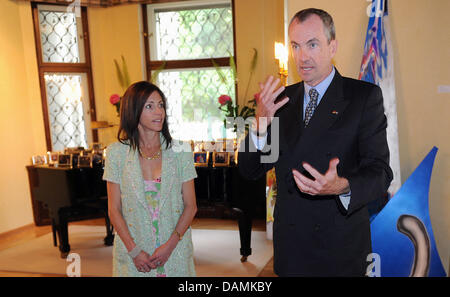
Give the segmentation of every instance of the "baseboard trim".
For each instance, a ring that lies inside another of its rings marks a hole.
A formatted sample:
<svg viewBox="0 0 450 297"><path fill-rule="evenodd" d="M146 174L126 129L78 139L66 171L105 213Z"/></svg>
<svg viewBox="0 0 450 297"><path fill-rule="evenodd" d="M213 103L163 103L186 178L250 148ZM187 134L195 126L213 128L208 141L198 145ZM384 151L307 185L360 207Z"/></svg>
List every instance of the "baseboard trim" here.
<svg viewBox="0 0 450 297"><path fill-rule="evenodd" d="M33 231L35 227L34 223L31 223L17 228L1 233L0 234L0 242L19 236L24 233L28 232Z"/></svg>

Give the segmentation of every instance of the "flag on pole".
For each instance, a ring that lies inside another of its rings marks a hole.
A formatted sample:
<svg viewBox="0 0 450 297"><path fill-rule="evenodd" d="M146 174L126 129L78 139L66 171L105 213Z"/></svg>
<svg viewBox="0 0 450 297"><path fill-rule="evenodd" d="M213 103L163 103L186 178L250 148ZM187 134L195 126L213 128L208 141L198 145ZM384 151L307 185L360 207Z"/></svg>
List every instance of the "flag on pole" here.
<svg viewBox="0 0 450 297"><path fill-rule="evenodd" d="M393 172L393 180L388 191L392 197L401 186L400 166L399 155L397 119L393 57L393 52L391 44L387 0L372 0L372 2L367 8L367 14L369 18L363 57L360 70L359 79L379 85L382 90L384 101L384 107L388 125L387 128L387 139L390 152L390 166Z"/></svg>

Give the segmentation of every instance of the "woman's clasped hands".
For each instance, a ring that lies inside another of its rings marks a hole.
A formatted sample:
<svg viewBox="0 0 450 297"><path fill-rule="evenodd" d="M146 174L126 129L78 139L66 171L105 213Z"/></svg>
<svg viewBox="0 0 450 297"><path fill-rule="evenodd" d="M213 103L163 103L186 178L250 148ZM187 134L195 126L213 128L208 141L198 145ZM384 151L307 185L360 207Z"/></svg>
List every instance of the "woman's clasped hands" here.
<svg viewBox="0 0 450 297"><path fill-rule="evenodd" d="M174 248L167 241L166 243L157 248L151 257L146 251L142 251L133 259L136 269L140 272L148 273L152 270L162 266L166 263L170 256Z"/></svg>

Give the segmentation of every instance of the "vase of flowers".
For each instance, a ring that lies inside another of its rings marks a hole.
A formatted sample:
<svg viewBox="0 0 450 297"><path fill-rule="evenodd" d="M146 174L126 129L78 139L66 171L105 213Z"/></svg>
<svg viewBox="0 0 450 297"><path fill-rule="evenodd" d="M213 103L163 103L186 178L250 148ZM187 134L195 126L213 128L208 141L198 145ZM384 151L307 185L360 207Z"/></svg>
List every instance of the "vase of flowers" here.
<svg viewBox="0 0 450 297"><path fill-rule="evenodd" d="M124 93L130 84L130 80L126 62L123 56L121 56L122 62L122 64L120 68L119 64L116 59L114 59L114 63L115 65L117 78L120 85ZM109 99L110 103L115 106L117 113L117 114L120 118L120 110L121 96L117 94L112 94Z"/></svg>
<svg viewBox="0 0 450 297"><path fill-rule="evenodd" d="M253 99L248 101L251 105L249 106L245 106L241 107L237 104L233 104L232 99L230 96L223 94L218 99L219 105L220 103L219 109L225 113L224 125L230 127L228 126L233 126L233 132L243 133L244 131L248 131L248 126L241 127L236 123L236 119L240 117L245 121L249 117L255 117L255 110L257 102L259 97L259 93L256 93Z"/></svg>
<svg viewBox="0 0 450 297"><path fill-rule="evenodd" d="M219 105L219 109L224 112L225 117L224 122L224 126L228 127L233 126L233 131L238 133L238 139L244 132L248 132L248 125L237 125L236 120L238 118L242 118L244 122L247 118L255 116L255 111L257 103L259 99L259 92L253 95L253 99L246 102L251 105L245 105L241 107L237 104L234 104L231 97L225 94L220 95L218 99ZM251 79L255 70L257 62L257 50L253 48L254 52L250 68L250 74L249 79L245 93L244 98L246 98L248 90L250 85ZM237 82L236 75L236 66L233 57L230 57L230 65L235 83ZM220 73L220 70L217 66L216 69L223 82L226 83L225 77Z"/></svg>

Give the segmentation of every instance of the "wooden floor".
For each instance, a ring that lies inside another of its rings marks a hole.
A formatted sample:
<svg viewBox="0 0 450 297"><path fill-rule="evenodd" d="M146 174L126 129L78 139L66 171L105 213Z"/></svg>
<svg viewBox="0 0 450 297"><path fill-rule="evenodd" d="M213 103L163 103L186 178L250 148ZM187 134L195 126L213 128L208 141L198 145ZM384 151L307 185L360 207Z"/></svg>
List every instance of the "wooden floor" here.
<svg viewBox="0 0 450 297"><path fill-rule="evenodd" d="M0 234L0 251L26 242L33 239L47 234L52 232L50 226L39 226L29 225L6 233ZM229 220L206 218L195 218L192 224L192 228L201 229L232 230L238 230L237 220ZM0 277L64 277L65 275L46 274L13 272L0 270ZM273 257L266 265L258 276L265 277L273 277L277 276L273 272ZM104 219L95 219L93 220L88 220L69 223L75 225L87 225L104 226ZM257 231L265 231L265 221L261 220L254 220L252 230Z"/></svg>

